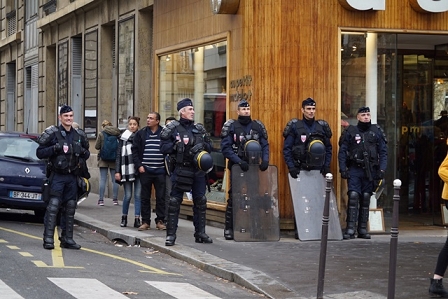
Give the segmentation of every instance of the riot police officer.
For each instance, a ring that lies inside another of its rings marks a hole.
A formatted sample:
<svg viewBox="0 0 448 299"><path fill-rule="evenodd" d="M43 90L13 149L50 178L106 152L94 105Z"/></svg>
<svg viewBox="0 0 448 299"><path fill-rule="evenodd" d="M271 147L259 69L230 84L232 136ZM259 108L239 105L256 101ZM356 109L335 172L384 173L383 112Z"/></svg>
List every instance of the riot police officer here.
<svg viewBox="0 0 448 299"><path fill-rule="evenodd" d="M379 125L371 123L370 107L360 107L357 114L358 123L356 126L350 125L342 134L339 141L339 147L338 157L341 177L348 180L348 191L347 226L343 238L352 240L355 236L355 226L357 220L357 228L358 238L369 239L371 238L367 231L367 223L369 219L369 212L370 198L375 187L375 181L383 179L387 164L387 140L385 134Z"/></svg>
<svg viewBox="0 0 448 299"><path fill-rule="evenodd" d="M205 196L206 184L206 172L210 170L213 164L210 154L212 148L209 137L203 125L194 123L194 109L192 100L188 98L178 101L177 108L180 117L178 121L174 120L165 126L161 133L161 140L160 149L162 153L170 156L169 160L171 176L172 188L169 199L166 229L167 233L165 245L172 246L175 244L179 213L184 192L192 192L193 200L193 219L195 230L194 236L197 243L213 243L212 239L205 233L206 215L206 206L207 200ZM208 158L208 165L207 169L201 168L199 159L203 159Z"/></svg>
<svg viewBox="0 0 448 299"><path fill-rule="evenodd" d="M316 102L311 98L307 98L302 103L302 107L303 119L301 120L294 118L288 122L283 133L284 139L283 155L290 174L292 178L297 178L301 170L320 170L323 175L330 172L330 164L332 156L332 146L330 140L332 133L328 123L324 120L315 120Z"/></svg>
<svg viewBox="0 0 448 299"><path fill-rule="evenodd" d="M61 235L61 248L78 249L82 248L73 239L73 233L74 217L78 196L78 176L82 174L82 166L90 156L89 145L86 134L81 130L72 128L73 118L73 109L69 106L65 105L60 108L59 116L60 126L49 126L41 135L38 140L39 146L36 151L36 155L41 159L48 159L47 175L49 179L50 190L49 195L45 218L45 227L43 237L43 247L46 249L54 249L54 232L56 224L58 211L62 206L65 214L66 224L66 228Z"/></svg>
<svg viewBox="0 0 448 299"><path fill-rule="evenodd" d="M238 120L228 120L223 126L221 133L221 149L223 156L229 160L228 166L230 170L234 164L238 164L244 172L248 171L250 162L245 154L244 147L249 141L254 140L260 144L261 148L261 162L259 166L260 170L263 171L267 170L269 163L269 147L267 131L263 123L258 120L252 120L250 115L251 113L249 103L245 100L241 100L238 105L237 112L238 116ZM232 183L230 179L229 197L226 206L224 236L226 240L231 240L234 238L233 227L233 212L232 187Z"/></svg>

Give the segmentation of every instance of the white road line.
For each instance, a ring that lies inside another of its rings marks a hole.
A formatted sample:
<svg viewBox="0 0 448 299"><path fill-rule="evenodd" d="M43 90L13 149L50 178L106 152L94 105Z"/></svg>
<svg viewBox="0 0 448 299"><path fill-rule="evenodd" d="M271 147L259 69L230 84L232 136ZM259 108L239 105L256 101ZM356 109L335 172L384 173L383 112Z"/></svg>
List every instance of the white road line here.
<svg viewBox="0 0 448 299"><path fill-rule="evenodd" d="M25 299L17 293L11 288L1 280L0 281L0 298L17 299Z"/></svg>
<svg viewBox="0 0 448 299"><path fill-rule="evenodd" d="M147 281L145 282L167 294L179 299L221 299L215 296L196 287L188 283L163 282L159 281Z"/></svg>
<svg viewBox="0 0 448 299"><path fill-rule="evenodd" d="M104 298L113 299L127 299L130 298L110 288L96 279L76 278L47 278L52 282L73 296L78 299Z"/></svg>

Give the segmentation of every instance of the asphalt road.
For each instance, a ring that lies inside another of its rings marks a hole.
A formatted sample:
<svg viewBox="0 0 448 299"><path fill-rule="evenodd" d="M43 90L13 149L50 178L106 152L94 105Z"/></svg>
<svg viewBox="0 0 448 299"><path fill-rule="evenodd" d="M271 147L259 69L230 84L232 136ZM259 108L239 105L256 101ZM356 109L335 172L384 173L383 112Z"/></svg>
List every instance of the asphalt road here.
<svg viewBox="0 0 448 299"><path fill-rule="evenodd" d="M94 231L81 227L75 227L75 239L84 245L81 250L56 249L51 251L42 249L43 224L35 222L35 217L26 214L4 213L0 212L0 298L16 299L25 298L39 299L54 298L180 298L186 299L191 298L199 299L204 298L262 298L263 296L233 283L216 277L180 260L152 249L112 242Z"/></svg>

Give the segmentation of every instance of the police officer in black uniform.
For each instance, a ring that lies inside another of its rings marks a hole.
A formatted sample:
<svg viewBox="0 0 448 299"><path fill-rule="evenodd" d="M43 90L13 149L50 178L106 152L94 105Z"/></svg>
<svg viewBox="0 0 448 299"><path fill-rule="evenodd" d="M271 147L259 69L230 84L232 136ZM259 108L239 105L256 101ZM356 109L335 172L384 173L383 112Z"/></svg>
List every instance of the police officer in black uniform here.
<svg viewBox="0 0 448 299"><path fill-rule="evenodd" d="M82 168L85 162L90 156L89 145L86 134L81 130L72 128L73 118L73 109L69 106L65 105L60 108L59 119L61 125L48 127L41 135L38 140L39 146L36 151L36 155L41 159L48 159L47 176L49 176L50 194L46 211L45 220L45 227L43 237L43 247L46 249L54 249L54 232L56 224L58 211L62 207L65 214L66 224L66 229L62 233L60 239L62 248L77 249L82 248L73 239L73 233L74 217L78 196L78 176L82 174Z"/></svg>
<svg viewBox="0 0 448 299"><path fill-rule="evenodd" d="M205 196L206 186L206 172L200 169L197 163L197 155L205 151L210 153L212 148L209 137L205 129L201 123L194 124L194 109L192 100L188 98L178 101L177 108L180 116L179 121L174 120L166 125L161 132L161 140L160 149L162 153L170 156L169 162L171 175L172 189L170 194L166 228L167 234L165 245L172 246L175 244L180 206L183 199L183 193L192 190L193 202L193 219L195 230L194 236L197 243L213 243L212 239L205 233L206 217L206 206L207 200ZM207 156L211 159L211 155ZM210 165L213 166L212 161Z"/></svg>
<svg viewBox="0 0 448 299"><path fill-rule="evenodd" d="M371 238L367 231L367 223L369 219L369 211L370 199L376 185L375 181L383 179L387 164L387 140L385 134L378 124L371 124L371 117L369 107L360 107L357 114L358 123L356 126L350 125L342 134L339 141L339 147L338 157L341 177L348 180L348 195L347 222L346 232L342 235L344 239L353 239L355 236L355 230L356 220L358 223L357 228L358 238L369 239Z"/></svg>
<svg viewBox="0 0 448 299"><path fill-rule="evenodd" d="M302 107L303 119L301 120L294 118L288 122L283 132L284 140L283 155L291 177L296 179L302 170L319 170L324 175L330 172L330 164L332 156L332 146L330 140L332 133L328 123L324 120L315 120L316 103L312 98L308 98L302 102Z"/></svg>
<svg viewBox="0 0 448 299"><path fill-rule="evenodd" d="M238 111L237 109L238 119L236 120L228 120L223 126L221 133L221 149L223 156L229 160L228 166L230 170L234 164L238 164L244 172L248 171L250 162L245 154L244 147L247 142L251 140L257 141L261 147L261 162L259 166L260 170L263 171L267 170L269 163L269 147L267 131L263 123L258 120L252 120L250 115L251 113L249 103L245 100L241 100L238 105ZM229 197L226 206L224 236L226 240L231 240L234 238L233 227L233 217L232 184L230 179Z"/></svg>

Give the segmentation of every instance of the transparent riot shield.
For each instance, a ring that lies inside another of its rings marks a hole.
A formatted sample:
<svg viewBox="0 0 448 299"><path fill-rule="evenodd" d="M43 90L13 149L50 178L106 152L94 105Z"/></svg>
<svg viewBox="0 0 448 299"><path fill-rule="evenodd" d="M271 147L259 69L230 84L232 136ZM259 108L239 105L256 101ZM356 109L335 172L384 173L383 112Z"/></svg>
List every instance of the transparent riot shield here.
<svg viewBox="0 0 448 299"><path fill-rule="evenodd" d="M292 196L297 230L299 239L303 241L312 240L320 240L322 232L322 222L325 197L326 182L324 177L318 170L304 171L302 170L295 180L288 174L290 188ZM328 240L342 240L342 232L338 216L338 212L335 194L333 188L330 194L330 208L329 213L328 236Z"/></svg>
<svg viewBox="0 0 448 299"><path fill-rule="evenodd" d="M280 237L278 201L278 172L276 166L269 166L267 170L263 172L259 170L259 166L250 164L248 172L243 172L239 165L232 166L231 174L232 178L233 215L234 241L278 241Z"/></svg>

